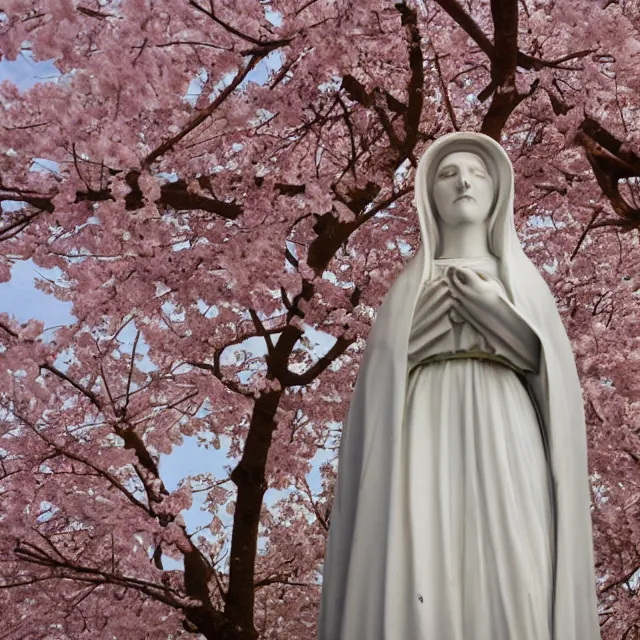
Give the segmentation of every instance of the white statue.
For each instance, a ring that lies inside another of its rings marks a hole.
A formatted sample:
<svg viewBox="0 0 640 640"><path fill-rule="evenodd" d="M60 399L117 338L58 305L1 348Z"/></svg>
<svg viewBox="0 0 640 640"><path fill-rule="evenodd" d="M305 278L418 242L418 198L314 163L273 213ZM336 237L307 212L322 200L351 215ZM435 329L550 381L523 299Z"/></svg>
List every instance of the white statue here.
<svg viewBox="0 0 640 640"><path fill-rule="evenodd" d="M343 434L324 572L319 640L599 640L584 417L580 385L570 344L548 287L519 244L513 218L513 168L501 145L481 134L455 133L436 140L421 159L416 176L415 193L422 238L421 248L390 289L380 309L364 355Z"/></svg>

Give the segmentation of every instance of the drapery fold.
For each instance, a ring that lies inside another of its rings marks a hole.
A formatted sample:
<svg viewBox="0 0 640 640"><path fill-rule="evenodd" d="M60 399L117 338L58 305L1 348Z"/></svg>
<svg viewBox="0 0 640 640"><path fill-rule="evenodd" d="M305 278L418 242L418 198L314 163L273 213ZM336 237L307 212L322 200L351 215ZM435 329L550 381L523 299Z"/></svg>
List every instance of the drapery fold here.
<svg viewBox="0 0 640 640"><path fill-rule="evenodd" d="M510 367L486 358L498 356L523 371L536 372L539 364L539 342L533 333L522 338L519 317L509 314L502 323L487 315L476 319L486 329L483 333L464 321L451 321L449 331L442 333L440 323L429 320L440 315L428 301L430 292L427 286L418 299L409 338L408 358L410 367L403 432L404 451L401 462L408 472L404 507L410 550L414 599L404 603L404 616L412 621L406 632L412 640L512 640L547 640L551 637L552 523L549 469L537 415L523 379ZM436 272L442 278L449 263L486 273L495 273L495 259L436 261ZM463 358L422 364L428 357L442 354L442 349L452 350ZM465 353L480 348L487 352L484 359L465 358ZM432 311L429 315L421 313L422 306Z"/></svg>

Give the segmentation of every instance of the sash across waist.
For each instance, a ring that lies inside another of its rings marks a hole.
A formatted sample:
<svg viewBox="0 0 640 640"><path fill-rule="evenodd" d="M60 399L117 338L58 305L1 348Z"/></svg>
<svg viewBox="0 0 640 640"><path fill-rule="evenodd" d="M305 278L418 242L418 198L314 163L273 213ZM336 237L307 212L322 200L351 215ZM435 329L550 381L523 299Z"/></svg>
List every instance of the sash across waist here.
<svg viewBox="0 0 640 640"><path fill-rule="evenodd" d="M435 354L421 360L411 367L412 372L416 368L437 362L460 359L480 359L489 360L507 366L520 376L524 378L527 372L521 369L515 365L509 360L503 356L498 355L479 350L468 350L466 351L446 352Z"/></svg>

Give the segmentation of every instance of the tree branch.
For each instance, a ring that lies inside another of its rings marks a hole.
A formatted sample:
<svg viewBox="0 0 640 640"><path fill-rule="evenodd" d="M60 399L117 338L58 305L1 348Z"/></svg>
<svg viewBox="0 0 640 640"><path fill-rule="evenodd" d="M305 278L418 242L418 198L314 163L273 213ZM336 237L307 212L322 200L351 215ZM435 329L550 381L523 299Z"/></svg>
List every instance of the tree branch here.
<svg viewBox="0 0 640 640"><path fill-rule="evenodd" d="M283 386L303 386L309 384L325 371L327 367L343 354L346 350L355 340L354 338L347 339L343 337L339 337L329 351L323 356L311 367L305 372L301 374L297 374L287 370L286 374L279 376L279 380Z"/></svg>
<svg viewBox="0 0 640 640"><path fill-rule="evenodd" d="M456 0L434 0L474 41L487 56L491 60L493 60L494 50L493 45L478 25Z"/></svg>
<svg viewBox="0 0 640 640"><path fill-rule="evenodd" d="M411 73L407 88L408 100L407 110L404 115L405 127L405 135L403 147L403 157L401 157L400 162L407 158L412 159L413 151L418 140L418 133L424 98L424 63L421 45L421 36L418 26L417 11L415 7L411 8L402 2L395 5L401 16L401 22L405 30L406 38L409 51L409 65ZM411 165L417 165L414 159Z"/></svg>
<svg viewBox="0 0 640 640"><path fill-rule="evenodd" d="M175 521L175 516L156 513L153 504L161 502L169 493L160 477L158 467L146 446L143 439L127 421L125 411L116 411L121 420L113 424L114 433L123 439L125 449L133 450L138 461L134 467L144 487L148 498L150 514L157 518L163 527ZM189 550L184 552L185 580L185 587L188 596L198 600L202 603L201 607L184 612L193 623L206 626L200 630L205 633L207 622L215 613L209 597L208 586L213 570L207 559L188 536L184 525L179 525ZM40 367L51 372L69 384L90 400L94 406L103 412L102 402L94 393L62 372L52 365L45 363ZM159 488L156 493L153 482L159 483Z"/></svg>
<svg viewBox="0 0 640 640"><path fill-rule="evenodd" d="M18 541L14 551L18 557L27 562L56 570L55 575L59 580L62 572L64 578L75 581L88 582L95 584L111 584L128 587L141 592L174 608L182 610L187 604L183 595L167 586L131 577L119 575L104 571L98 568L79 565L74 563L63 555L54 546L56 557L52 556L42 549L31 543L24 541Z"/></svg>
<svg viewBox="0 0 640 640"><path fill-rule="evenodd" d="M145 157L141 164L142 169L148 168L154 161L168 152L187 135L210 117L226 100L231 95L247 76L256 66L271 50L267 50L263 52L253 54L250 59L236 74L230 84L221 91L221 92L209 106L198 113L176 134L158 146Z"/></svg>
<svg viewBox="0 0 640 640"><path fill-rule="evenodd" d="M228 23L216 16L212 4L210 10L205 9L193 0L189 0L189 5L207 16L229 33L236 36L245 41L258 47L272 50L289 44L292 39L287 39L271 41L266 41L258 39L241 32Z"/></svg>
<svg viewBox="0 0 640 640"><path fill-rule="evenodd" d="M494 26L494 48L491 60L491 87L495 88L491 103L483 121L481 132L499 141L504 126L510 115L523 98L517 92L515 84L515 77L518 54L518 9L517 0L491 0L491 10Z"/></svg>
<svg viewBox="0 0 640 640"><path fill-rule="evenodd" d="M434 0L469 36L487 56L492 63L494 59L496 50L501 53L500 47L494 46L475 21L456 0ZM584 57L597 51L591 48L566 55L550 61L534 57L517 50L516 54L517 66L529 70L539 70L543 68L555 68L569 70L573 68L559 66L564 62Z"/></svg>
<svg viewBox="0 0 640 640"><path fill-rule="evenodd" d="M609 591L614 588L626 583L640 570L640 566L636 566L621 577L602 587L599 591L599 595L603 594Z"/></svg>

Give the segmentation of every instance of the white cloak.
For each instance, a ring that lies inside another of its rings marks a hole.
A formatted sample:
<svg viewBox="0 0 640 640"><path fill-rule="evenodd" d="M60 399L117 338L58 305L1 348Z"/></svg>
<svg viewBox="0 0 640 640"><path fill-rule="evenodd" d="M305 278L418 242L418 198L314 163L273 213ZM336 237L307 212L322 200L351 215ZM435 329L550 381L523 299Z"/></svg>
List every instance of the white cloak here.
<svg viewBox="0 0 640 640"><path fill-rule="evenodd" d="M513 221L513 169L506 153L494 140L480 134L457 133L442 137L431 146L420 162L416 177L416 200L423 244L386 295L367 343L342 437L339 464L324 571L319 630L319 640L449 640L447 636L423 638L413 616L407 616L407 602L418 608L413 577L415 561L404 505L410 492L406 444L405 413L407 402L409 363L408 345L414 312L422 286L434 278L433 250L437 245L437 227L427 187L430 174L445 154L460 151L476 152L497 168L498 194L489 229L490 250L499 260L500 277L508 296L510 309L525 321L540 342L539 371L526 374L526 383L538 413L548 464L547 469L551 487L551 524L549 534L552 545L551 640L600 640L596 598L584 414L580 385L569 340L548 287L520 246ZM438 540L432 538L432 557L440 551ZM495 525L509 528L508 516Z"/></svg>

